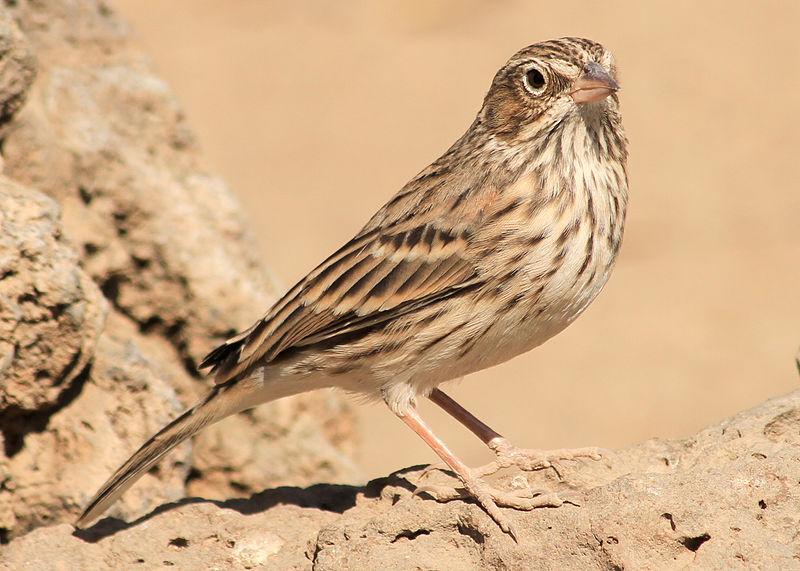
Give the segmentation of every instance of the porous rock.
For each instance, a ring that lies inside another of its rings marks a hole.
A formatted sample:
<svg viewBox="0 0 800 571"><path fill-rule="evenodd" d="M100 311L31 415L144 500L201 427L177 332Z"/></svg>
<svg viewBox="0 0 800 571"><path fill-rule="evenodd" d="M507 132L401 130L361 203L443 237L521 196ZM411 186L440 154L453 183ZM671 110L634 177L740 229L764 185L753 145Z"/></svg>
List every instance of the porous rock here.
<svg viewBox="0 0 800 571"><path fill-rule="evenodd" d="M82 370L93 352L105 318L106 303L94 282L79 268L77 255L64 238L58 219L59 211L56 202L42 194L0 176L0 379L0 423L5 428L15 419L45 408L54 407Z"/></svg>
<svg viewBox="0 0 800 571"><path fill-rule="evenodd" d="M22 34L9 12L3 11L0 14L0 125L5 124L23 104L36 73L36 60L32 49L26 37Z"/></svg>
<svg viewBox="0 0 800 571"><path fill-rule="evenodd" d="M337 569L588 569L743 568L788 569L800 566L797 524L800 493L800 390L739 414L684 440L667 441L655 440L609 454L600 462L564 463L561 481L549 470L528 475L523 485L514 471L499 478L498 486L547 486L572 501L558 508L540 508L527 513L504 509L520 536L516 544L476 504L459 501L442 504L411 493L420 480L420 468L404 470L363 487L325 485L267 490L246 499L219 502L196 498L166 505L133 524L109 518L80 533L65 525L41 528L11 543L0 558L10 569L33 564L37 569L129 567L170 565L180 569Z"/></svg>
<svg viewBox="0 0 800 571"><path fill-rule="evenodd" d="M7 537L13 537L36 527L58 521L71 521L77 512L114 469L146 438L177 414L182 408L171 385L171 372L148 359L136 344L137 330L121 316L112 313L105 329L93 351L91 365L82 371L75 383L55 409L46 409L17 420L12 430L7 429L4 435L4 453L0 455L0 526ZM136 517L157 503L183 497L190 464L189 445L184 445L162 462L156 471L145 475L137 486L123 497L112 511L123 517Z"/></svg>
<svg viewBox="0 0 800 571"><path fill-rule="evenodd" d="M222 181L204 170L195 141L178 102L132 42L130 29L100 0L20 0L0 5L0 129L3 176L0 182L0 411L0 543L41 525L72 520L103 480L154 431L207 392L210 382L195 370L204 353L235 331L248 326L275 300L276 286L258 259L238 205ZM359 474L346 455L353 445L352 418L346 405L331 393L319 393L267 405L258 412L239 416L199 436L194 451L186 444L141 480L110 513L125 517L138 517L159 503L185 495L188 486L214 497L225 497L235 490L260 490L275 483L354 480Z"/></svg>

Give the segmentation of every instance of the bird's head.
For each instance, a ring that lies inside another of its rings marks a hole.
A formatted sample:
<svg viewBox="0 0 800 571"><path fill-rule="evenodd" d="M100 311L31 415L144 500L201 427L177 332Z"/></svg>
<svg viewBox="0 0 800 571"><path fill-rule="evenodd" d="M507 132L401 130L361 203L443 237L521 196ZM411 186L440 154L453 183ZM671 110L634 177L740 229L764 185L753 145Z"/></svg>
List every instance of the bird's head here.
<svg viewBox="0 0 800 571"><path fill-rule="evenodd" d="M529 140L538 133L544 133L570 116L589 118L605 115L617 116L618 101L616 93L619 88L612 54L601 45L590 40L578 38L561 38L531 45L519 51L498 71L487 94L479 117L487 130L494 135L506 140L518 138Z"/></svg>

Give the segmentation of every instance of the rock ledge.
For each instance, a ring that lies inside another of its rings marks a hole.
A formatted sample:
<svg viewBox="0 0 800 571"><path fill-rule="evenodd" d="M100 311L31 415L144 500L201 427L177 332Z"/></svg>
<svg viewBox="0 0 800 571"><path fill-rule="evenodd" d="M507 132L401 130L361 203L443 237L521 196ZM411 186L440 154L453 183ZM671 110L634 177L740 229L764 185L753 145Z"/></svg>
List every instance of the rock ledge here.
<svg viewBox="0 0 800 571"><path fill-rule="evenodd" d="M421 468L409 468L363 486L319 485L306 488L283 487L264 491L247 498L221 502L195 498L164 505L133 523L107 518L88 530L76 533L68 524L38 529L12 542L3 553L1 563L12 569L121 568L173 565L178 568L241 569L460 569L667 568L694 566L705 569L754 568L797 568L800 564L798 521L800 508L800 390L734 416L685 440L653 440L610 454L604 462L564 465L562 482L547 471L526 475L531 488L546 486L571 496L579 506L509 513L521 536L517 545L476 505L459 501L443 504L411 495ZM519 484L520 474L505 474L498 485Z"/></svg>

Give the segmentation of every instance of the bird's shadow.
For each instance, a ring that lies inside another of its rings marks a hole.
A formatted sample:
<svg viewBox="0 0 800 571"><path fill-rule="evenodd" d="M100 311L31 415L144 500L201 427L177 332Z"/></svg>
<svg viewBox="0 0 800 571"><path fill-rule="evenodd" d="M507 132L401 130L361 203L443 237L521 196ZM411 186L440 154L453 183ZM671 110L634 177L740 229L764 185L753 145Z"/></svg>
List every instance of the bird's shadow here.
<svg viewBox="0 0 800 571"><path fill-rule="evenodd" d="M367 498L380 498L383 489L389 486L401 487L413 492L417 487L404 476L420 470L426 466L413 466L393 473L386 477L375 479L362 486L331 484L316 484L305 488L286 486L268 489L252 495L248 498L236 498L222 501L195 497L184 498L178 501L162 504L143 516L130 522L108 516L86 529L75 529L71 535L86 542L95 543L122 531L132 528L161 514L191 504L211 503L221 508L234 510L244 515L264 512L278 505L292 505L300 507L317 509L341 514L356 505L357 496L362 495Z"/></svg>

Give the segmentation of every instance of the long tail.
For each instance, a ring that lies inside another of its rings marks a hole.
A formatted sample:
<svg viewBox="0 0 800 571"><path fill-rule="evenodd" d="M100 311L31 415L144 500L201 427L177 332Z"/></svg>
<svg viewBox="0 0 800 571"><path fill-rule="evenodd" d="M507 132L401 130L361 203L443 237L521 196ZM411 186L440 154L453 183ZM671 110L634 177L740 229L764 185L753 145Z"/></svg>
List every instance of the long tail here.
<svg viewBox="0 0 800 571"><path fill-rule="evenodd" d="M246 398L237 398L241 392L238 383L233 382L215 386L207 397L163 428L140 447L105 483L94 496L76 522L76 527L85 528L101 515L148 470L173 448L205 427L231 415L256 405L286 395L272 395L260 398L255 402Z"/></svg>

